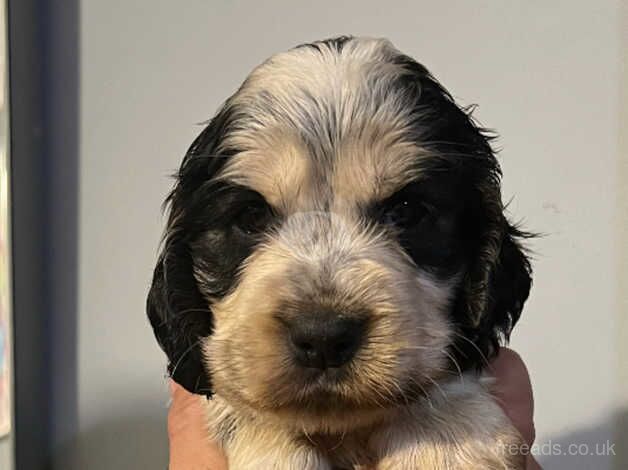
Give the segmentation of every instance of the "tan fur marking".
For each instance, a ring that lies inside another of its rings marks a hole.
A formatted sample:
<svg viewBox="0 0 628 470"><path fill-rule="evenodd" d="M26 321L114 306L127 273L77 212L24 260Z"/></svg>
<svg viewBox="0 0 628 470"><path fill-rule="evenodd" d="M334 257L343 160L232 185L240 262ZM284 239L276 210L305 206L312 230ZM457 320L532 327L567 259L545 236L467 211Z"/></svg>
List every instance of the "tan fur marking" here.
<svg viewBox="0 0 628 470"><path fill-rule="evenodd" d="M271 205L285 212L290 212L303 205L307 199L308 187L310 180L311 159L301 140L292 131L275 129L264 133L243 132L232 134L231 139L238 148L243 150L229 161L219 177L253 189L264 196Z"/></svg>

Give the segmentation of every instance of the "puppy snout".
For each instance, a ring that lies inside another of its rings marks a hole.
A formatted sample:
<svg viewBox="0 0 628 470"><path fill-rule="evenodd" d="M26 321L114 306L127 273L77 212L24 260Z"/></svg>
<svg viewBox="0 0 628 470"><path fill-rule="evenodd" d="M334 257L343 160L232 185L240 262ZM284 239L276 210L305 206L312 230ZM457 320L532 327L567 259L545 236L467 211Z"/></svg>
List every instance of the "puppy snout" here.
<svg viewBox="0 0 628 470"><path fill-rule="evenodd" d="M319 369L338 368L352 359L362 343L365 331L365 320L356 318L330 317L321 318L315 314L311 314L306 317L302 316L293 319L288 325L288 335L295 359L303 367Z"/></svg>

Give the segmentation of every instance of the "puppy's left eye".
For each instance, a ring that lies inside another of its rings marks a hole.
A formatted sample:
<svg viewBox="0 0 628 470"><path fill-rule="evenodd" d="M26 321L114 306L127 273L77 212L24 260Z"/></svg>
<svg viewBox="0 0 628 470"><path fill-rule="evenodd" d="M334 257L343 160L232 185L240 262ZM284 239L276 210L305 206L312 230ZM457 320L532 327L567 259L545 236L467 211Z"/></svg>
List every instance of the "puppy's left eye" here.
<svg viewBox="0 0 628 470"><path fill-rule="evenodd" d="M263 231L270 223L273 217L272 209L266 204L262 202L255 202L248 205L237 215L234 221L234 225L243 232L249 235L257 234Z"/></svg>
<svg viewBox="0 0 628 470"><path fill-rule="evenodd" d="M423 203L416 204L404 199L402 199L384 211L381 220L381 222L387 225L393 225L402 228L412 228L420 224L424 219L430 215L428 208Z"/></svg>

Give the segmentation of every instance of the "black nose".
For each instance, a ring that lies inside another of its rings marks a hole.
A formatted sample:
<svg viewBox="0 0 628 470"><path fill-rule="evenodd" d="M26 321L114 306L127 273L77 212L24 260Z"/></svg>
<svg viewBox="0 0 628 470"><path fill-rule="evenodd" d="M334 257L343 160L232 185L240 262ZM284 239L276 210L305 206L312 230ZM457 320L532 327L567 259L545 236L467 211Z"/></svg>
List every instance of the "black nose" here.
<svg viewBox="0 0 628 470"><path fill-rule="evenodd" d="M289 339L297 362L305 367L322 369L339 367L351 360L362 342L366 323L362 319L337 317L333 318L325 318L313 313L293 319L288 325Z"/></svg>

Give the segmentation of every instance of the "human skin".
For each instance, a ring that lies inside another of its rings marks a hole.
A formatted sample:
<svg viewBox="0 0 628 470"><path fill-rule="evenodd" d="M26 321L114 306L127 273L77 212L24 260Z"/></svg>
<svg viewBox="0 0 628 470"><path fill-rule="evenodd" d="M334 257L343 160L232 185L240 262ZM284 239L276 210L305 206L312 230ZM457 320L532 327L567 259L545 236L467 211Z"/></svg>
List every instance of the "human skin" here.
<svg viewBox="0 0 628 470"><path fill-rule="evenodd" d="M170 386L172 401L168 415L168 430L170 450L169 470L227 470L227 461L220 448L207 438L206 424L203 419L202 402L203 398L188 392L181 386L171 381ZM496 401L503 409L529 445L533 444L535 436L533 417L533 397L531 383L527 369L521 357L511 349L501 348L498 356L491 361L488 372L496 378L492 388L492 392ZM541 468L532 456L528 456L527 470L537 470Z"/></svg>

